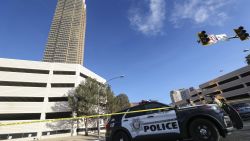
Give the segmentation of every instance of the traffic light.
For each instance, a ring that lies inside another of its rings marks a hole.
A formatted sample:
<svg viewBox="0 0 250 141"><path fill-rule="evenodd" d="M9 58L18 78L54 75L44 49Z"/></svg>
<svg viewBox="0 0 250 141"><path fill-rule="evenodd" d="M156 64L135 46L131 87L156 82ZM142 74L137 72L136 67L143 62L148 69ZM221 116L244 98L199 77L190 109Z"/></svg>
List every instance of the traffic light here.
<svg viewBox="0 0 250 141"><path fill-rule="evenodd" d="M234 30L236 34L240 39L241 40L243 41L249 38L249 33L247 33L243 26L241 26L237 29L234 29Z"/></svg>
<svg viewBox="0 0 250 141"><path fill-rule="evenodd" d="M198 36L200 40L199 40L202 44L203 45L208 45L210 40L207 34L206 35L206 31L202 31L198 33Z"/></svg>

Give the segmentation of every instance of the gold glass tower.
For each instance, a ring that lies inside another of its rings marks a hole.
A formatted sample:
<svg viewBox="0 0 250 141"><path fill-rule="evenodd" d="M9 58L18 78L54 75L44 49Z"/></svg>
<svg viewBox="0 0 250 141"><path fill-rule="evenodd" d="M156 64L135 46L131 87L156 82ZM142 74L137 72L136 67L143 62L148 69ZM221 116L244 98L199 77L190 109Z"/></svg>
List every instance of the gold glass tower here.
<svg viewBox="0 0 250 141"><path fill-rule="evenodd" d="M86 9L85 0L58 0L55 12L51 26L46 47L44 54L43 61L48 62L73 63L74 64L83 64L84 44L86 25Z"/></svg>

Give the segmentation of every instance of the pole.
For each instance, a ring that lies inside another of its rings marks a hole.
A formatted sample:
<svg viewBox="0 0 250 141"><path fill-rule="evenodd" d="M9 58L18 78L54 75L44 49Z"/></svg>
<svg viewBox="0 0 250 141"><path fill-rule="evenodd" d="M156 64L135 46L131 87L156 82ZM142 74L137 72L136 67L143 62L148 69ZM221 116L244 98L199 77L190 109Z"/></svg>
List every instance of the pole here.
<svg viewBox="0 0 250 141"><path fill-rule="evenodd" d="M99 116L100 110L100 88L98 88L98 114ZM98 116L97 127L98 125L98 140L100 140L100 122L99 124L100 120L100 117Z"/></svg>
<svg viewBox="0 0 250 141"><path fill-rule="evenodd" d="M229 37L227 38L228 40L236 38L240 38L237 36L232 36L234 37Z"/></svg>

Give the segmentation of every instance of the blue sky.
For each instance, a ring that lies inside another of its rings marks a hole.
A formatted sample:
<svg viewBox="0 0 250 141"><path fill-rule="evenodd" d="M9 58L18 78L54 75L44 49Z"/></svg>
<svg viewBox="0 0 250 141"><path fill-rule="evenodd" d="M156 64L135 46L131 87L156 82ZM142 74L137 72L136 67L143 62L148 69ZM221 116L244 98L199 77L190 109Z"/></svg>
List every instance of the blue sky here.
<svg viewBox="0 0 250 141"><path fill-rule="evenodd" d="M169 91L181 88L197 87L202 83L246 65L244 57L248 54L243 52L244 49L250 49L250 41L233 40L226 42L222 42L206 47L197 44L197 32L204 30L211 34L218 34L225 33L230 36L234 34L232 29L242 25L250 32L250 0L208 0L204 1L198 0L97 0L87 0L87 26L85 46L85 67L86 67L107 79L120 75L126 75L125 78L111 81L110 84L116 94L122 93L126 93L132 102L139 101L143 99L153 99L166 103L170 103ZM56 0L0 0L0 57L29 60L41 60L47 39L48 34L56 5Z"/></svg>

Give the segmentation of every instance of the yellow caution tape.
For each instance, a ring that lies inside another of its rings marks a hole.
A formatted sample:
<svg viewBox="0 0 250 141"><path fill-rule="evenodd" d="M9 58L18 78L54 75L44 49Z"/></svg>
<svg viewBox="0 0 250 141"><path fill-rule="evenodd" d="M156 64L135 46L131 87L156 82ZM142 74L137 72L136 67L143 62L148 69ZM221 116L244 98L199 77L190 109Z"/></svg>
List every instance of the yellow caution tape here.
<svg viewBox="0 0 250 141"><path fill-rule="evenodd" d="M49 119L43 120L35 120L24 122L20 122L4 123L0 123L0 126L5 126L18 125L27 124L36 123L49 122L53 122L67 120L72 120L77 119L88 118L105 117L107 116L118 115L122 114L137 113L141 112L154 111L168 109L174 109L174 107L164 107L160 108L156 108L144 110L131 111L127 112L109 113L111 114L100 114L96 115L84 116L75 117L67 118Z"/></svg>

